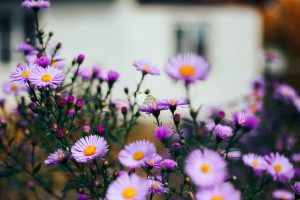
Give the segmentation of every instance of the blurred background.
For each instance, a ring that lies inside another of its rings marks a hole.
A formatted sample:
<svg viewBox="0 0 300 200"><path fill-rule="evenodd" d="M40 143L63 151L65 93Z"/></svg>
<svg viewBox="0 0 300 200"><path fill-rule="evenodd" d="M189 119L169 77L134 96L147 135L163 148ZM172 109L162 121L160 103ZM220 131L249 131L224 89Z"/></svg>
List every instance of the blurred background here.
<svg viewBox="0 0 300 200"><path fill-rule="evenodd" d="M280 53L282 60L274 66L273 72L281 79L292 84L300 89L300 73L299 69L300 59L300 0L280 0L276 1L258 0L71 0L51 0L52 5L51 9L41 12L41 24L44 29L55 33L53 45L60 41L64 44L60 55L69 63L77 53L84 53L87 59L84 65L89 66L100 65L104 70L113 69L121 72L121 78L113 95L122 98L121 94L124 86L134 87L140 76L131 65L134 60L139 59L149 60L158 66L163 71L167 59L179 53L194 52L205 56L213 66L207 81L199 83L192 88L192 98L197 106L203 104L207 106L227 104L246 95L250 87L249 83L263 71L263 63L259 56L264 48L273 49ZM8 74L23 60L23 56L14 52L14 47L28 38L33 38L32 34L34 27L32 13L21 8L21 0L0 0L0 65L1 69L0 84L8 80ZM153 95L158 98L171 97L184 97L184 92L182 86L174 83L163 74L162 76L147 78L144 87L150 88Z"/></svg>

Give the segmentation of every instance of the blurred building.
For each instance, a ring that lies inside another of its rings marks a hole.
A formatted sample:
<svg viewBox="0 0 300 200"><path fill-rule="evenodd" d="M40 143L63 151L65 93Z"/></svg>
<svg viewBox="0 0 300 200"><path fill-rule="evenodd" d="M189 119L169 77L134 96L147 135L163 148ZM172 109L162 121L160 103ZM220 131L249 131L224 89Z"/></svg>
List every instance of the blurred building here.
<svg viewBox="0 0 300 200"><path fill-rule="evenodd" d="M194 52L204 55L212 63L212 70L207 81L195 85L192 90L192 96L195 100L195 105L203 104L208 105L221 104L244 96L248 91L250 81L261 72L261 64L258 56L262 48L262 24L259 12L247 4L218 4L226 1L211 1L214 4L206 4L210 1L159 1L135 0L100 0L78 1L57 0L52 2L52 8L42 12L42 27L46 30L55 32L54 43L62 40L63 44L61 54L69 63L77 53L83 53L87 55L86 66L100 65L105 69L114 69L120 71L122 75L114 95L120 97L124 86L132 88L139 78L139 74L131 66L132 61L136 59L146 59L159 66L163 72L163 67L168 58L181 52ZM20 1L2 0L0 4L0 24L1 29L0 46L1 50L0 63L1 71L0 82L6 81L9 73L22 60L22 56L12 51L16 45L28 37L32 38L32 13L23 10L20 6ZM185 95L180 84L175 84L164 75L147 79L144 88L150 88L154 96L161 97L180 97ZM248 3L253 1L239 1Z"/></svg>

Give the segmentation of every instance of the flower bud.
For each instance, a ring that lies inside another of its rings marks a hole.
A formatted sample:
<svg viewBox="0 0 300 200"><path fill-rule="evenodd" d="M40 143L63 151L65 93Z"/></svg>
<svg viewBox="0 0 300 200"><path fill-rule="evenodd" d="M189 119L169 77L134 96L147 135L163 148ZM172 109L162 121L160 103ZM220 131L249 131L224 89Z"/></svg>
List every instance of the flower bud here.
<svg viewBox="0 0 300 200"><path fill-rule="evenodd" d="M90 127L89 125L84 125L82 128L83 132L85 133L89 133L91 128Z"/></svg>
<svg viewBox="0 0 300 200"><path fill-rule="evenodd" d="M59 107L63 107L62 108L67 104L67 99L65 98L60 98L58 103Z"/></svg>
<svg viewBox="0 0 300 200"><path fill-rule="evenodd" d="M77 99L75 104L75 108L78 109L79 109L83 106L84 102L84 100L82 99Z"/></svg>
<svg viewBox="0 0 300 200"><path fill-rule="evenodd" d="M39 66L44 67L44 68L50 65L50 61L46 56L42 56L38 58L36 62Z"/></svg>
<svg viewBox="0 0 300 200"><path fill-rule="evenodd" d="M63 129L62 128L58 128L57 133L56 131L56 135L58 138L62 138L64 135Z"/></svg>
<svg viewBox="0 0 300 200"><path fill-rule="evenodd" d="M98 124L96 128L97 132L97 133L101 134L105 132L105 126L101 124L99 124L99 126Z"/></svg>
<svg viewBox="0 0 300 200"><path fill-rule="evenodd" d="M125 115L127 114L128 110L129 109L125 106L124 105L121 109L122 114Z"/></svg>
<svg viewBox="0 0 300 200"><path fill-rule="evenodd" d="M83 60L84 62L85 56L83 54L79 54L76 60L78 64L82 64Z"/></svg>

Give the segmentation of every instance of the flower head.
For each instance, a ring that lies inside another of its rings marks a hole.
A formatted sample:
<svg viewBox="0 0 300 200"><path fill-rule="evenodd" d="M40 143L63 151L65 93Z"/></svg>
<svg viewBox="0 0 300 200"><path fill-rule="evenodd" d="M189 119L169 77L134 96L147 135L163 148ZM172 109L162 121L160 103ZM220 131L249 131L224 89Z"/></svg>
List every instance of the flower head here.
<svg viewBox="0 0 300 200"><path fill-rule="evenodd" d="M37 9L46 8L50 7L50 1L46 0L24 0L22 4L22 8L23 7L27 9Z"/></svg>
<svg viewBox="0 0 300 200"><path fill-rule="evenodd" d="M172 133L172 129L170 127L163 125L156 127L154 131L156 138L160 140L163 140L169 137L169 135L170 137Z"/></svg>
<svg viewBox="0 0 300 200"><path fill-rule="evenodd" d="M162 164L161 165L162 159L162 157L161 156L157 154L153 154L152 157L153 158L151 158L147 161L146 162L146 166L154 168L160 168Z"/></svg>
<svg viewBox="0 0 300 200"><path fill-rule="evenodd" d="M21 91L25 91L26 89L25 85L23 83L17 82L5 82L3 85L3 91L5 94L9 94L18 95Z"/></svg>
<svg viewBox="0 0 300 200"><path fill-rule="evenodd" d="M241 127L244 127L252 129L257 127L259 123L258 119L254 116L243 111L239 112L237 112L233 113L232 117L232 121L237 125Z"/></svg>
<svg viewBox="0 0 300 200"><path fill-rule="evenodd" d="M94 159L103 157L108 151L108 146L106 140L102 137L95 135L91 135L80 139L71 147L72 157L78 162L86 162L90 161Z"/></svg>
<svg viewBox="0 0 300 200"><path fill-rule="evenodd" d="M173 98L171 99L159 99L157 100L157 104L161 106L174 107L183 105L187 105L189 104L189 100L184 98L184 99Z"/></svg>
<svg viewBox="0 0 300 200"><path fill-rule="evenodd" d="M202 189L196 193L196 199L199 200L241 200L241 195L240 191L236 190L230 183L222 183L224 184L215 185L214 187L207 189Z"/></svg>
<svg viewBox="0 0 300 200"><path fill-rule="evenodd" d="M35 47L27 43L23 43L18 45L17 45L15 49L16 52L22 52L27 55L28 54L36 53L36 51Z"/></svg>
<svg viewBox="0 0 300 200"><path fill-rule="evenodd" d="M148 192L148 188L149 188L147 180L138 176L134 174L130 175L126 174L119 176L114 182L109 185L106 196L107 200L145 200Z"/></svg>
<svg viewBox="0 0 300 200"><path fill-rule="evenodd" d="M124 166L134 168L140 167L145 165L146 162L152 159L154 154L156 153L156 149L154 145L148 141L144 140L140 140L129 144L125 146L125 149L120 152L119 155L119 160Z"/></svg>
<svg viewBox="0 0 300 200"><path fill-rule="evenodd" d="M213 128L213 134L217 137L222 138L224 139L232 136L233 135L233 131L231 127L229 126L219 124L217 125Z"/></svg>
<svg viewBox="0 0 300 200"><path fill-rule="evenodd" d="M266 162L268 163L267 172L272 176L274 181L285 182L287 182L293 178L295 172L293 166L285 156L278 154L280 153L273 154L273 153L268 156L265 157Z"/></svg>
<svg viewBox="0 0 300 200"><path fill-rule="evenodd" d="M159 75L160 73L157 67L150 63L150 62L139 60L140 61L135 61L133 62L133 66L139 71L140 71L144 74Z"/></svg>
<svg viewBox="0 0 300 200"><path fill-rule="evenodd" d="M151 104L143 105L139 106L138 110L141 112L146 112L144 113L151 115L149 114L154 114L158 113L162 110L166 110L169 108L166 106L162 106L158 105L155 103L156 104Z"/></svg>
<svg viewBox="0 0 300 200"><path fill-rule="evenodd" d="M294 192L297 196L300 196L300 181L299 183L298 181L294 183L292 187L292 188Z"/></svg>
<svg viewBox="0 0 300 200"><path fill-rule="evenodd" d="M272 196L274 199L279 200L294 200L294 195L293 193L286 190L278 189L280 190L277 190L273 191Z"/></svg>
<svg viewBox="0 0 300 200"><path fill-rule="evenodd" d="M93 76L94 72L92 68L80 68L79 71L79 76L84 80L90 80Z"/></svg>
<svg viewBox="0 0 300 200"><path fill-rule="evenodd" d="M162 183L159 181L151 179L148 179L148 183L150 192L155 195L158 195L162 193L167 193L169 191L168 188L164 187Z"/></svg>
<svg viewBox="0 0 300 200"><path fill-rule="evenodd" d="M59 149L49 155L47 159L43 162L47 165L50 165L59 163L65 160L70 156L61 149Z"/></svg>
<svg viewBox="0 0 300 200"><path fill-rule="evenodd" d="M247 154L242 157L244 164L250 167L254 170L258 172L265 170L267 167L268 166L264 158L261 156L251 153L248 153L250 154Z"/></svg>
<svg viewBox="0 0 300 200"><path fill-rule="evenodd" d="M284 100L291 100L297 97L297 93L296 90L292 87L286 84L281 84L276 87L275 92L276 97L281 98Z"/></svg>
<svg viewBox="0 0 300 200"><path fill-rule="evenodd" d="M200 56L193 54L186 54L182 55L179 55L169 60L166 66L166 71L169 76L176 81L181 80L185 82L185 84L189 84L194 82L198 80L204 80L206 77L210 69L210 66L205 59Z"/></svg>
<svg viewBox="0 0 300 200"><path fill-rule="evenodd" d="M17 69L13 72L10 75L10 79L11 77L12 81L27 82L28 80L28 78L32 71L33 71L37 68L40 67L35 64L27 64L23 65L18 65Z"/></svg>
<svg viewBox="0 0 300 200"><path fill-rule="evenodd" d="M227 169L226 164L222 157L217 153L213 151L208 149L203 149L205 150L195 150L191 152L185 162L185 170L187 174L191 179L197 186L212 186L219 183L223 182L227 175Z"/></svg>
<svg viewBox="0 0 300 200"><path fill-rule="evenodd" d="M177 166L177 165L176 161L169 159L164 159L162 162L163 167L168 170L174 170Z"/></svg>
<svg viewBox="0 0 300 200"><path fill-rule="evenodd" d="M51 86L49 87L55 88L60 85L63 80L64 80L64 76L63 72L59 69L51 67L44 68L40 67L38 68L37 68L31 72L28 78L30 82L34 85L42 87Z"/></svg>

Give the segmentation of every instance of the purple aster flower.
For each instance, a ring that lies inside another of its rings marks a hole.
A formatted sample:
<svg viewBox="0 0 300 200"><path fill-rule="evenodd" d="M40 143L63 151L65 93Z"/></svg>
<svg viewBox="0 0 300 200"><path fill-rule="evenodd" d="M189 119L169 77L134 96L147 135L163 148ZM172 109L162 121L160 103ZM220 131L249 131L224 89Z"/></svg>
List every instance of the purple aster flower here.
<svg viewBox="0 0 300 200"><path fill-rule="evenodd" d="M51 64L51 60L46 57L48 56L41 56L37 58L36 63L37 64L42 67L44 67L44 68L49 66Z"/></svg>
<svg viewBox="0 0 300 200"><path fill-rule="evenodd" d="M107 72L107 81L110 82L114 83L115 82L119 79L119 73L115 71L111 70Z"/></svg>
<svg viewBox="0 0 300 200"><path fill-rule="evenodd" d="M219 124L217 125L213 128L213 131L212 131L215 136L223 139L230 137L233 135L233 131L231 127L229 126Z"/></svg>
<svg viewBox="0 0 300 200"><path fill-rule="evenodd" d="M294 200L294 194L291 192L286 190L280 189L273 191L272 196L274 199L279 200Z"/></svg>
<svg viewBox="0 0 300 200"><path fill-rule="evenodd" d="M125 146L124 150L122 150L119 154L119 160L121 164L127 167L134 168L140 167L144 166L146 162L152 159L154 154L156 153L156 148L153 144L148 141L144 140L140 140L129 144Z"/></svg>
<svg viewBox="0 0 300 200"><path fill-rule="evenodd" d="M150 62L139 60L140 61L135 61L133 62L133 66L139 71L140 71L144 74L159 75L160 73L157 67L151 64Z"/></svg>
<svg viewBox="0 0 300 200"><path fill-rule="evenodd" d="M292 188L294 192L297 196L300 196L300 181L299 183L298 181L294 183L292 187Z"/></svg>
<svg viewBox="0 0 300 200"><path fill-rule="evenodd" d="M215 185L223 182L227 176L227 170L226 163L221 156L217 153L213 151L208 149L203 149L205 150L195 150L190 153L187 158L185 162L185 170L187 174L196 185L199 186L207 187Z"/></svg>
<svg viewBox="0 0 300 200"><path fill-rule="evenodd" d="M3 92L6 94L18 95L21 91L25 91L26 89L25 85L23 83L19 82L5 82L3 85Z"/></svg>
<svg viewBox="0 0 300 200"><path fill-rule="evenodd" d="M281 155L278 153L275 154L271 153L270 155L265 157L266 162L268 163L267 172L272 176L274 181L276 181L283 182L283 183L287 182L293 178L295 172L293 166L285 156Z"/></svg>
<svg viewBox="0 0 300 200"><path fill-rule="evenodd" d="M27 9L39 9L46 8L50 7L50 1L46 0L24 0L22 4L22 8L23 7Z"/></svg>
<svg viewBox="0 0 300 200"><path fill-rule="evenodd" d="M255 154L254 153L251 153L247 154L242 157L244 164L250 167L254 170L258 172L260 172L267 169L268 164L267 163L263 157Z"/></svg>
<svg viewBox="0 0 300 200"><path fill-rule="evenodd" d="M103 157L108 151L108 147L107 142L104 138L96 135L91 135L86 137L82 138L75 143L71 148L72 156L77 162L86 162L90 161L94 159Z"/></svg>
<svg viewBox="0 0 300 200"><path fill-rule="evenodd" d="M151 114L159 113L162 110L167 110L168 108L167 106L163 106L157 105L156 103L152 105L151 104L139 106L138 110L141 112L145 112L145 113L150 115Z"/></svg>
<svg viewBox="0 0 300 200"><path fill-rule="evenodd" d="M163 140L171 136L172 132L172 129L170 127L163 125L156 127L155 131L154 132L157 139L162 140Z"/></svg>
<svg viewBox="0 0 300 200"><path fill-rule="evenodd" d="M130 175L126 174L123 175L118 177L114 182L109 185L106 196L107 200L145 200L149 189L149 188L147 180L148 179L142 178L134 174Z"/></svg>
<svg viewBox="0 0 300 200"><path fill-rule="evenodd" d="M80 68L79 71L79 76L84 80L90 80L93 76L94 72L92 68Z"/></svg>
<svg viewBox="0 0 300 200"><path fill-rule="evenodd" d="M77 200L86 200L92 198L90 196L86 194L78 193L77 198Z"/></svg>
<svg viewBox="0 0 300 200"><path fill-rule="evenodd" d="M164 106L166 106L170 108L172 107L176 107L182 105L187 105L189 104L189 100L187 99L183 99L174 98L170 99L159 99L155 102L157 102L157 105Z"/></svg>
<svg viewBox="0 0 300 200"><path fill-rule="evenodd" d="M61 69L65 66L65 61L61 59L55 58L53 60L52 58L52 62L50 58L50 62L49 66L52 67L56 68Z"/></svg>
<svg viewBox="0 0 300 200"><path fill-rule="evenodd" d="M252 129L257 127L259 123L259 120L254 116L250 114L243 111L239 112L237 112L233 113L232 117L232 121L237 125L241 127L244 127Z"/></svg>
<svg viewBox="0 0 300 200"><path fill-rule="evenodd" d="M33 71L37 68L40 67L34 64L26 64L24 65L18 65L18 66L15 71L10 74L10 78L13 80L11 81L26 82L28 81L28 78L32 71Z"/></svg>
<svg viewBox="0 0 300 200"><path fill-rule="evenodd" d="M162 159L162 157L161 156L157 154L153 154L152 157L153 158L150 158L147 162L146 160L146 164L145 162L146 166L153 168L160 168L162 164L161 165Z"/></svg>
<svg viewBox="0 0 300 200"><path fill-rule="evenodd" d="M300 163L300 153L298 152L291 155L293 156L291 157L292 161L296 163Z"/></svg>
<svg viewBox="0 0 300 200"><path fill-rule="evenodd" d="M292 99L293 104L295 107L298 113L299 111L300 113L300 98L298 97L296 97Z"/></svg>
<svg viewBox="0 0 300 200"><path fill-rule="evenodd" d="M236 190L230 183L222 183L224 184L214 185L214 187L206 189L204 188L200 190L196 193L196 199L199 200L242 200L240 191Z"/></svg>
<svg viewBox="0 0 300 200"><path fill-rule="evenodd" d="M37 53L37 52L34 46L31 45L27 43L23 43L18 45L17 45L15 49L16 52L22 52L27 55L28 54L30 54Z"/></svg>
<svg viewBox="0 0 300 200"><path fill-rule="evenodd" d="M189 84L194 82L198 80L204 80L206 77L210 69L210 66L205 59L200 56L193 54L186 54L182 55L179 55L169 60L166 66L166 72L170 77L176 81L181 80L185 82L185 84Z"/></svg>
<svg viewBox="0 0 300 200"><path fill-rule="evenodd" d="M31 72L28 78L30 82L34 85L42 87L51 86L49 87L55 88L61 84L61 83L64 79L64 75L62 71L56 68L48 67L46 68L37 68Z"/></svg>
<svg viewBox="0 0 300 200"><path fill-rule="evenodd" d="M295 89L292 87L286 84L279 84L275 89L275 94L277 98L280 98L284 100L291 100L297 97L297 93Z"/></svg>
<svg viewBox="0 0 300 200"><path fill-rule="evenodd" d="M168 188L164 187L164 185L159 181L151 179L148 179L148 184L150 193L152 193L154 195L158 195L162 193L168 193L169 189L168 191Z"/></svg>
<svg viewBox="0 0 300 200"><path fill-rule="evenodd" d="M52 165L63 162L65 160L70 156L61 149L59 149L49 155L47 159L44 162L45 165Z"/></svg>
<svg viewBox="0 0 300 200"><path fill-rule="evenodd" d="M214 129L216 125L214 121L209 121L211 122L206 123L205 127L207 131L213 131L213 129Z"/></svg>
<svg viewBox="0 0 300 200"><path fill-rule="evenodd" d="M174 170L177 166L177 162L173 160L169 159L164 159L162 162L163 167L168 170Z"/></svg>

